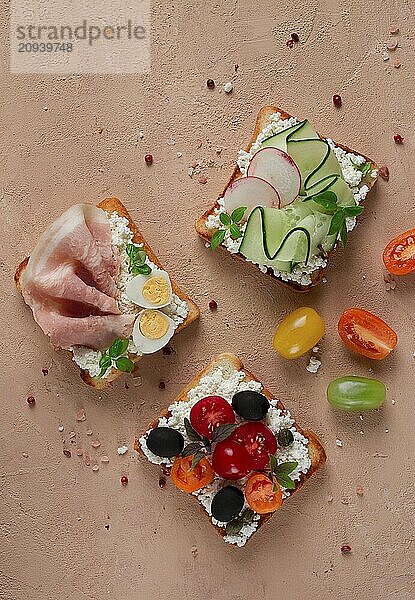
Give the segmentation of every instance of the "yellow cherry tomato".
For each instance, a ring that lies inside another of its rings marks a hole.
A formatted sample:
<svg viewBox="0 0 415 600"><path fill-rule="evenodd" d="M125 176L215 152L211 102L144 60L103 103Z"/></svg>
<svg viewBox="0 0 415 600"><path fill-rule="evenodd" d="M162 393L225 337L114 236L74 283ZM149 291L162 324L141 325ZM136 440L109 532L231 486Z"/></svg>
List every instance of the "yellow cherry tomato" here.
<svg viewBox="0 0 415 600"><path fill-rule="evenodd" d="M278 326L274 337L273 346L275 350L285 358L292 359L299 357L314 347L325 333L325 326L323 321L319 314L312 308L308 307L302 307L292 312L284 318Z"/></svg>

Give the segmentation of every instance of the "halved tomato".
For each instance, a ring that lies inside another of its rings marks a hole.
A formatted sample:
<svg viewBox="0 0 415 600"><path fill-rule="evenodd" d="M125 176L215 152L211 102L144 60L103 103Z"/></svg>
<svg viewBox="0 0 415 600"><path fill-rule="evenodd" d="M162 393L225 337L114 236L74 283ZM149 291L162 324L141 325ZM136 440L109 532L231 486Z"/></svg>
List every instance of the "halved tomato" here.
<svg viewBox="0 0 415 600"><path fill-rule="evenodd" d="M415 271L415 229L412 229L401 234L389 242L383 253L383 261L387 270L392 274L397 275L404 275Z"/></svg>
<svg viewBox="0 0 415 600"><path fill-rule="evenodd" d="M276 438L269 428L260 422L246 422L237 427L228 439L230 439L242 445L250 455L252 459L252 470L263 470L269 463L269 454L274 454L277 448Z"/></svg>
<svg viewBox="0 0 415 600"><path fill-rule="evenodd" d="M192 408L190 412L190 422L193 428L201 435L211 440L215 429L221 425L234 423L235 419L235 415L232 406L225 399L220 396L208 396L198 401Z"/></svg>
<svg viewBox="0 0 415 600"><path fill-rule="evenodd" d="M210 464L206 458L201 459L193 469L192 466L192 462L193 456L177 457L171 469L171 478L176 487L186 492L191 493L207 485L213 481L215 474Z"/></svg>
<svg viewBox="0 0 415 600"><path fill-rule="evenodd" d="M396 347L398 339L396 333L381 319L375 315L365 310L358 308L350 308L343 312L338 323L338 331L341 338L344 343L348 348L357 353L372 359L379 360L384 359Z"/></svg>
<svg viewBox="0 0 415 600"><path fill-rule="evenodd" d="M282 504L282 494L281 489L276 481L272 481L268 476L262 473L255 473L250 476L246 484L245 491L245 497L248 504L252 510L259 514L266 514L276 511Z"/></svg>

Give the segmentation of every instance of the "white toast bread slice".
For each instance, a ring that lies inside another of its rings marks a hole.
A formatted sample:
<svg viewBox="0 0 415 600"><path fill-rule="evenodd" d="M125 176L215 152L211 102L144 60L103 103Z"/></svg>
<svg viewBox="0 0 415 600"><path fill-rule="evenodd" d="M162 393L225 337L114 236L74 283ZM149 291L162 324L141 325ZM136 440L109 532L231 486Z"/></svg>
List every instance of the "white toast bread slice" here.
<svg viewBox="0 0 415 600"><path fill-rule="evenodd" d="M251 146L256 140L259 134L270 121L270 116L274 113L280 112L282 119L289 119L291 115L274 105L267 105L260 109L257 116L253 133L245 151L248 152ZM294 281L285 281L275 276L271 268L267 270L267 274L279 282L299 292L305 292L309 290L320 283L323 277L325 268L321 267L311 274L312 283L308 285L302 285ZM197 232L205 241L209 243L215 230L206 227L206 220L209 215L213 215L215 208L219 208L218 199L214 204L200 217L195 221L195 228ZM234 181L242 176L238 166L236 166L229 179L223 191L217 198L222 198L226 190ZM238 260L249 264L257 269L258 267L248 261L240 254L230 254L222 244L218 247L227 254ZM365 178L364 183L371 189L376 182L376 178L369 177ZM378 165L371 159L364 155L356 152L365 158L366 161L370 163L372 169L379 169ZM336 146L341 148L348 152L355 152L355 151L341 144L335 142ZM331 253L339 246L337 244Z"/></svg>
<svg viewBox="0 0 415 600"><path fill-rule="evenodd" d="M149 259L160 269L164 270L164 268L138 228L129 214L127 210L118 198L106 198L96 206L109 214L115 211L120 216L125 217L128 221L129 227L133 232L134 235L133 240L135 243L142 244ZM187 302L189 310L187 317L175 330L175 334L183 329L199 318L200 312L198 307L193 300L180 289L173 279L170 278L173 292L182 300ZM102 389L108 386L114 380L122 374L122 372L113 368L109 374L105 379L92 378L87 371L80 369L80 375L86 384L97 389ZM30 258L26 257L17 268L14 277L16 286L20 292L20 278ZM136 362L143 356L130 355L130 359Z"/></svg>
<svg viewBox="0 0 415 600"><path fill-rule="evenodd" d="M224 372L244 371L246 375L245 380L248 381L253 380L260 381L256 376L246 369L240 359L235 355L228 353L223 353L214 357L206 367L193 378L193 379L171 403L188 400L187 395L190 390L199 384L201 378L220 367L224 368ZM308 449L311 462L310 468L306 474L301 474L301 478L296 484L295 489L290 491L291 495L300 489L303 485L319 468L323 466L326 460L326 454L323 445L314 432L302 428L295 422L294 427L309 440ZM226 535L225 530L213 524L208 514L200 503L196 496L189 494L189 496L198 502L203 513L209 520L221 537ZM164 409L148 426L146 430L154 428L158 425L159 418L164 417L168 418L170 415L168 409ZM275 513L270 513L260 516L259 524L256 532L261 528ZM139 438L146 433L142 432L135 440L134 447L137 452L147 461L147 459L143 453L139 442ZM270 391L264 388L261 392L270 400L276 397ZM284 410L285 408L282 402L278 400L278 408Z"/></svg>

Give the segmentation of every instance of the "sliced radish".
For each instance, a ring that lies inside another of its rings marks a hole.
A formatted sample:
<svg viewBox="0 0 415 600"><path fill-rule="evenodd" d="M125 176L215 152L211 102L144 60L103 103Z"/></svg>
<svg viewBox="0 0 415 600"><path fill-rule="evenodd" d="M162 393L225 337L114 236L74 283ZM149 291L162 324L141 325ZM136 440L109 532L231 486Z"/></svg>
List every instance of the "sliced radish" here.
<svg viewBox="0 0 415 600"><path fill-rule="evenodd" d="M301 177L299 169L293 160L288 154L281 150L273 147L267 147L260 150L254 155L249 164L247 174L250 176L258 177L266 180L278 193L280 197L280 208L292 203L298 195L301 187Z"/></svg>
<svg viewBox="0 0 415 600"><path fill-rule="evenodd" d="M280 198L277 192L270 183L258 177L252 176L242 177L234 181L226 190L224 197L225 208L227 213L231 214L233 210L242 206L248 208L245 212L243 220L247 220L248 216L256 206L279 208L280 204Z"/></svg>

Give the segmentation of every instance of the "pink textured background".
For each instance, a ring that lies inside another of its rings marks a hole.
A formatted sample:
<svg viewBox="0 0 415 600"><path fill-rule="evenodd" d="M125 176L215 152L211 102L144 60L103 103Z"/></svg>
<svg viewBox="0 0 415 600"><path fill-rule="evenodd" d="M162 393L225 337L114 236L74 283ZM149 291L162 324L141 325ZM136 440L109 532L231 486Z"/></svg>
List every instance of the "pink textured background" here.
<svg viewBox="0 0 415 600"><path fill-rule="evenodd" d="M414 276L399 281L394 292L386 292L380 256L386 242L400 231L414 226L414 138L413 95L415 16L411 2L370 0L303 0L171 3L164 0L153 5L152 71L147 76L9 76L7 69L7 47L3 52L1 137L2 207L1 311L3 343L0 493L1 497L0 597L10 600L83 600L184 599L235 600L289 598L414 599L414 377ZM201 322L174 338L174 356L153 356L140 365L143 387L125 389L123 379L101 395L85 386L67 356L53 351L12 285L13 269L31 249L44 226L74 202L97 202L110 194L122 199L168 269L202 308ZM314 429L325 442L329 464L242 550L223 544L187 497L169 485L160 491L157 468L116 453L118 446L132 438L189 381L214 353L233 350L290 407L300 422ZM227 180L237 153L249 137L257 110L269 101L310 120L318 130L390 166L390 184L380 181L367 203L365 214L347 249L336 254L327 272L328 282L307 296L298 296L232 259L208 252L193 230L193 220L206 208ZM313 305L326 320L327 333L321 345L323 365L316 376L305 371L308 357L289 363L273 354L272 335L280 316L301 305ZM346 352L338 338L335 325L342 310L355 304L378 313L395 328L401 341L390 359L376 365ZM335 414L324 399L328 381L348 373L380 377L388 387L388 399L381 411L362 416ZM65 458L62 446L87 448L92 438L102 441L92 456L108 455L111 462L94 472L77 457ZM400 25L399 47L385 63L381 55L392 20ZM208 180L205 186L187 174L190 163L200 160L213 162L202 171ZM292 29L298 31L302 42L290 50L284 45ZM342 110L332 108L331 94L340 92L344 102ZM404 146L395 146L392 135L398 131L405 136ZM84 407L88 421L76 424L75 413ZM343 542L354 547L350 557L339 554ZM151 150L155 164L148 169L142 157ZM233 79L234 92L226 96L221 86ZM208 76L218 82L214 92L204 87ZM214 315L207 308L212 297L220 306ZM7 14L4 8L1 29L7 39ZM26 396L36 395L36 408L27 407ZM124 488L118 482L121 474L129 475L129 485ZM68 433L75 430L78 444L71 446ZM356 484L365 487L364 498L355 495ZM167 383L164 392L157 389L160 379ZM394 69L393 60L399 57L403 66Z"/></svg>

